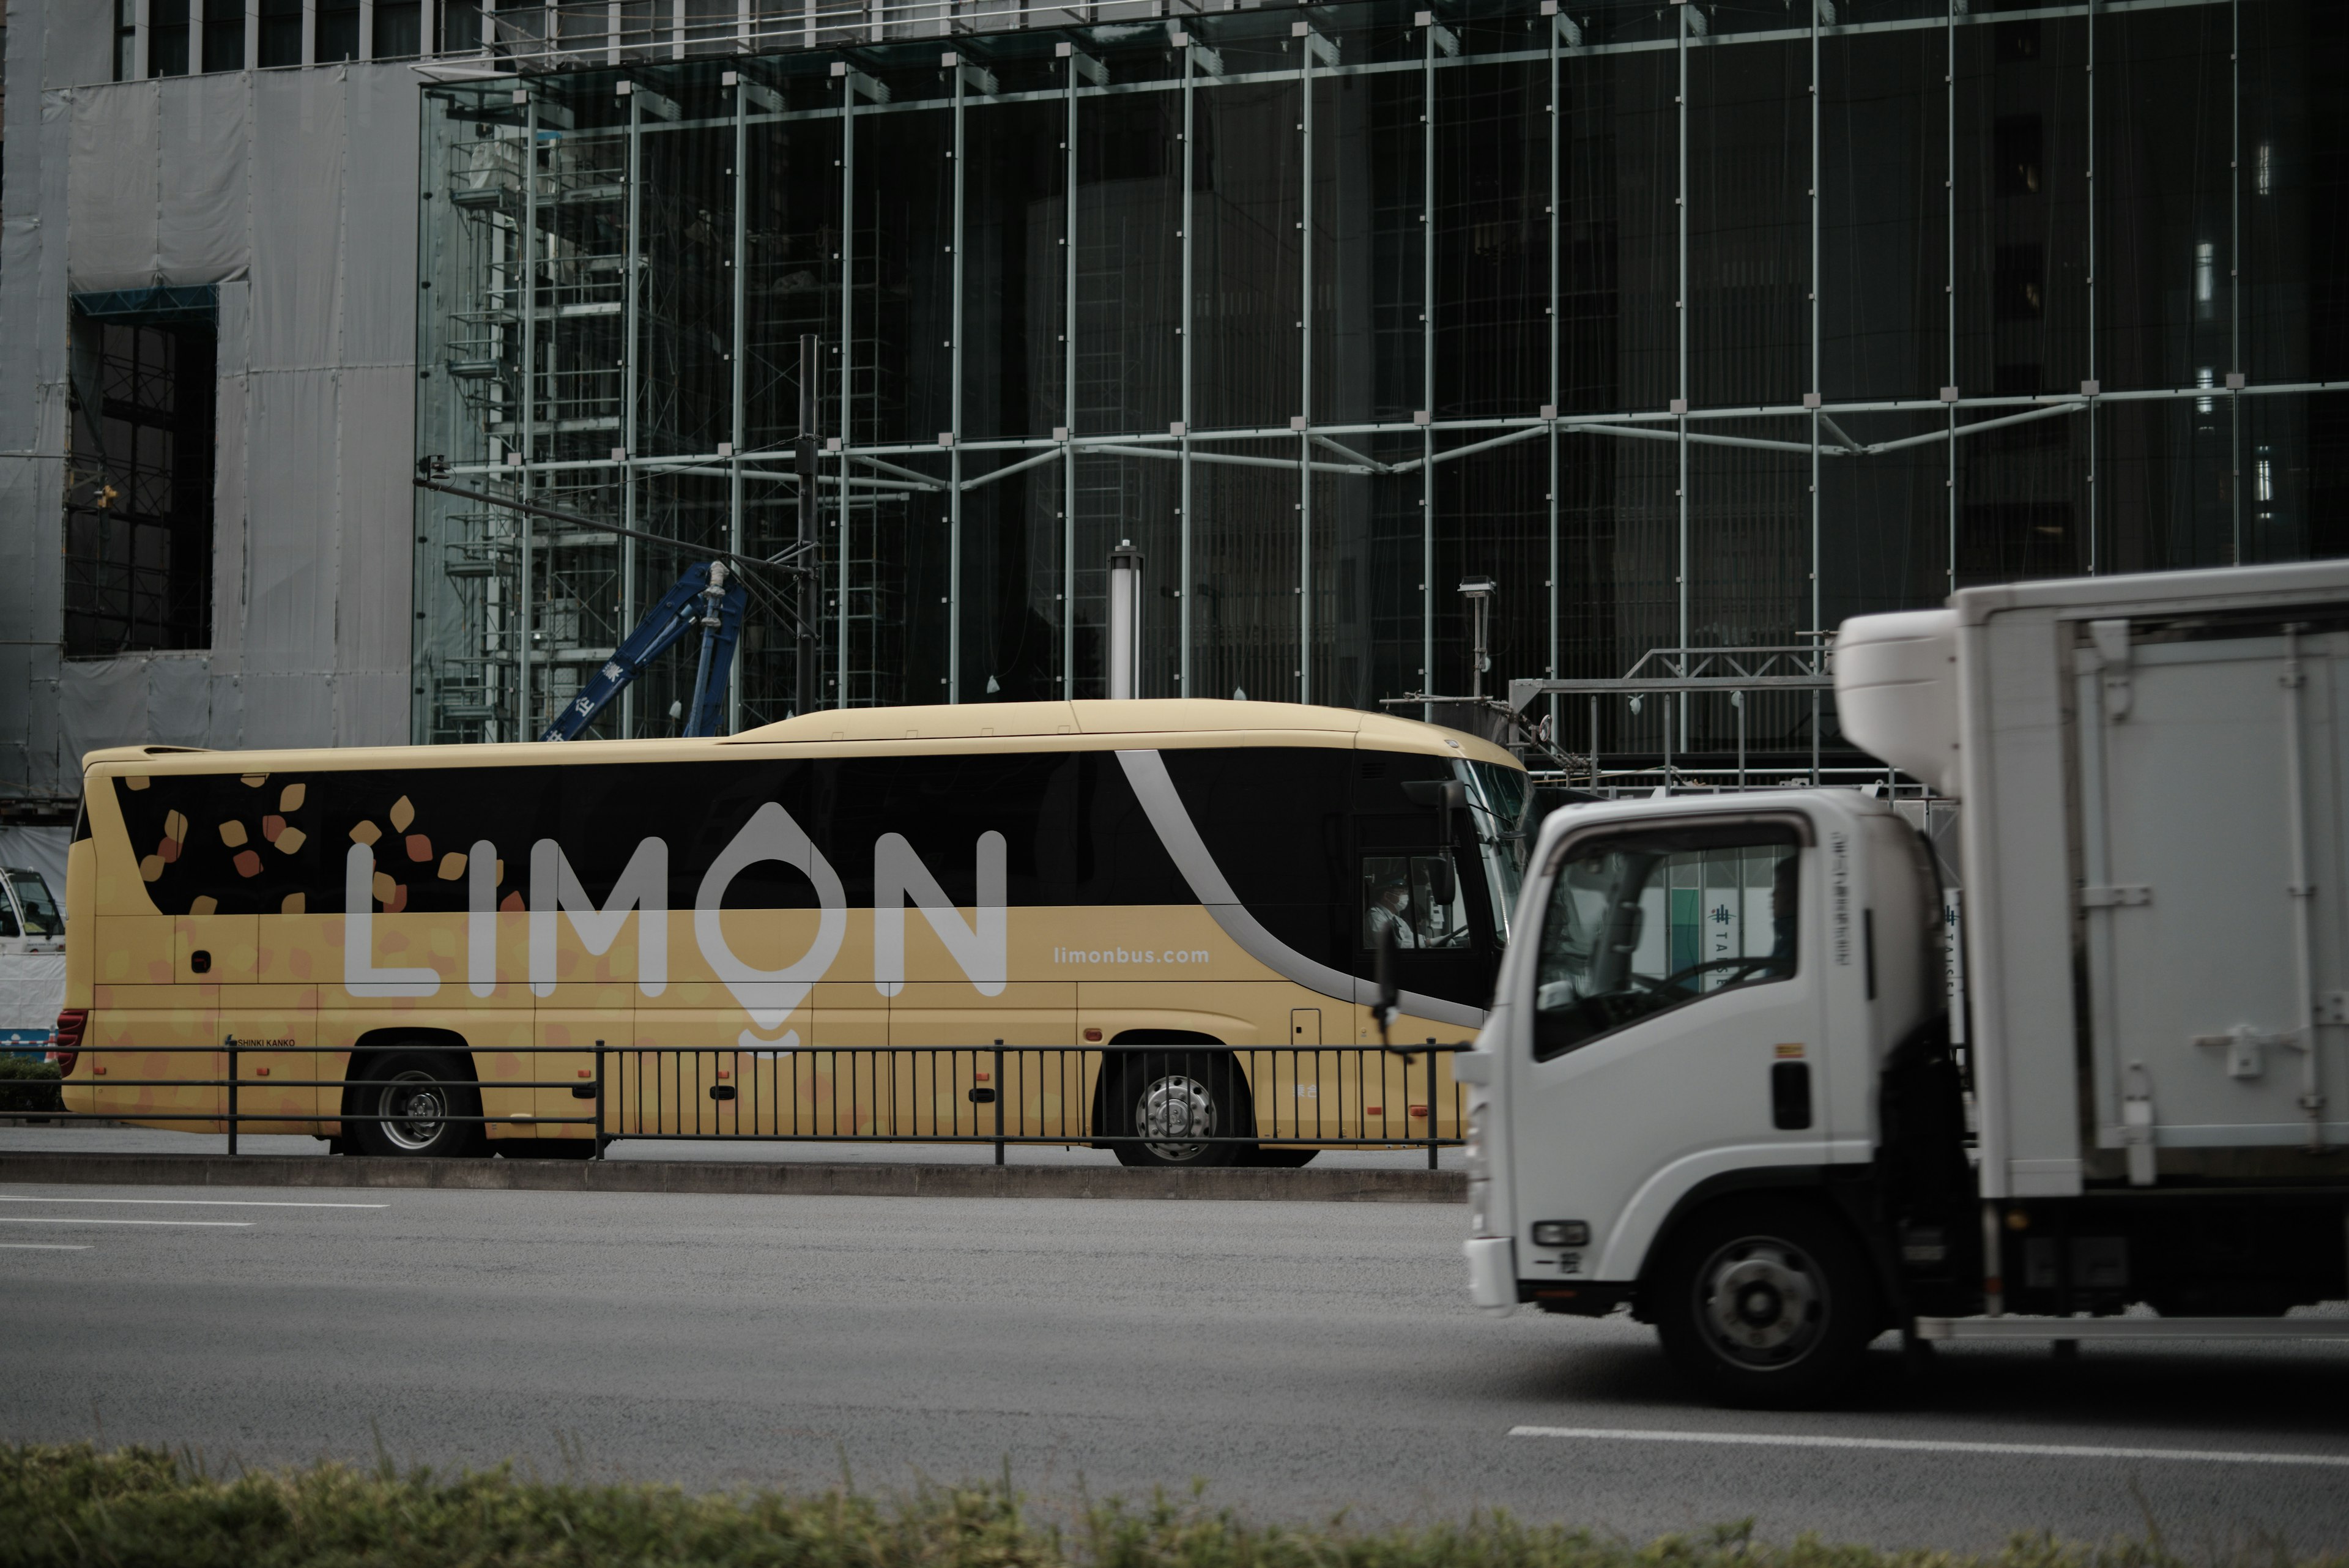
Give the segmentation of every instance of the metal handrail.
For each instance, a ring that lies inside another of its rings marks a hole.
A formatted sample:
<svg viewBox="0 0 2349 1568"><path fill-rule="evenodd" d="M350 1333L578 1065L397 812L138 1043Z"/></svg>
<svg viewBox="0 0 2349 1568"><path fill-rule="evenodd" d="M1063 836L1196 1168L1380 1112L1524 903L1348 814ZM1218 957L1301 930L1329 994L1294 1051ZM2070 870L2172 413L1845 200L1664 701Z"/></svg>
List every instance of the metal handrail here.
<svg viewBox="0 0 2349 1568"><path fill-rule="evenodd" d="M1095 1043L1074 1046L972 1045L814 1045L771 1053L734 1046L593 1045L553 1050L594 1059L593 1079L350 1078L264 1079L242 1075L239 1062L256 1048L231 1035L219 1045L77 1046L74 1056L226 1054L226 1077L119 1078L64 1077L57 1087L225 1089L226 1106L204 1112L144 1108L39 1113L64 1121L223 1123L232 1156L237 1153L239 1128L250 1123L380 1123L424 1120L471 1125L592 1127L597 1158L618 1138L833 1143L992 1143L999 1165L1010 1145L1246 1145L1262 1147L1425 1147L1431 1169L1441 1148L1464 1140L1439 1133L1437 1059L1473 1045L1434 1041L1392 1048L1364 1044L1253 1047L1178 1043ZM1179 1134L1116 1131L1092 1124L1102 1075L1110 1060L1146 1059L1155 1054L1167 1061L1225 1057L1240 1075L1262 1132ZM421 1088L491 1091L566 1088L594 1104L592 1113L568 1116L520 1113L418 1116L328 1111L243 1111L240 1096L257 1085L273 1089L375 1088L405 1085ZM829 1105L783 1099L781 1074L770 1076L765 1096L750 1099L750 1129L745 1131L739 1064L744 1056L778 1063L808 1060L831 1072ZM1356 1104L1323 1115L1323 1075L1312 1075L1310 1127L1296 1108L1308 1086L1298 1075L1300 1063L1354 1056ZM1403 1117L1396 1118L1370 1098L1368 1064L1402 1058ZM1050 1102L1066 1120L1056 1131L1021 1131L1006 1125L1006 1107L1016 1099L1025 1113L1047 1117ZM1455 1128L1465 1117L1462 1085L1454 1083L1449 1111ZM929 1064L927 1129L920 1100L923 1061ZM1278 1099L1285 1059L1290 1096L1286 1114ZM839 1131L843 1113L871 1130ZM940 1105L952 1105L951 1127L939 1127ZM836 1065L849 1063L845 1099ZM900 1058L913 1059L910 1076L896 1071ZM289 1047L272 1045L262 1054L285 1055ZM992 1127L982 1126L982 1109L990 1105ZM1044 1071L1046 1057L1057 1058L1057 1071ZM1415 1100L1411 1079L1424 1075ZM1007 1057L1019 1083L1006 1078ZM636 1095L626 1093L633 1066ZM1029 1058L1040 1069L1031 1081Z"/></svg>

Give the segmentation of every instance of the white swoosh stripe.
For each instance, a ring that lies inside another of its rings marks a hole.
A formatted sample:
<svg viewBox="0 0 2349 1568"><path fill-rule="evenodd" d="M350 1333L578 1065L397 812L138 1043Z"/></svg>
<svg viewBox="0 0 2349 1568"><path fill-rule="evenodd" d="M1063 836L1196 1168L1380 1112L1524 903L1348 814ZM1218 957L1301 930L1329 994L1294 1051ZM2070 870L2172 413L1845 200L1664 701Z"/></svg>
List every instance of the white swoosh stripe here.
<svg viewBox="0 0 2349 1568"><path fill-rule="evenodd" d="M1237 898L1189 817L1158 750L1118 751L1117 754L1130 784L1170 857L1194 893L1224 931L1245 951L1287 979L1332 999L1351 1002L1376 1002L1375 982L1334 969L1294 950L1268 932ZM1480 1009L1413 992L1402 992L1398 1002L1403 1013L1466 1028L1481 1028L1485 1015Z"/></svg>

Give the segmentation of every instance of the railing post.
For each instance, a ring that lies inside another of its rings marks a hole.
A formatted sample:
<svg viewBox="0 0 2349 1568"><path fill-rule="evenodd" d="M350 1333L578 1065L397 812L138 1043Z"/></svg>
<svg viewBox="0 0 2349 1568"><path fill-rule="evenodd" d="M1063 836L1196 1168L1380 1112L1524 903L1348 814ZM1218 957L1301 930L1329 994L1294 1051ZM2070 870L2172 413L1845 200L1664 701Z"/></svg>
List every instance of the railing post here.
<svg viewBox="0 0 2349 1568"><path fill-rule="evenodd" d="M238 1130L239 1123L238 1045L232 1033L224 1035L223 1043L227 1056L227 1152L230 1157L237 1157L239 1150Z"/></svg>
<svg viewBox="0 0 2349 1568"><path fill-rule="evenodd" d="M605 1088L605 1040L597 1039L595 1048L594 1102L595 1121L594 1136L595 1159L604 1159L606 1144Z"/></svg>
<svg viewBox="0 0 2349 1568"><path fill-rule="evenodd" d="M1427 1054L1427 1119L1429 1123L1427 1151L1427 1168L1432 1171L1438 1169L1439 1144L1438 1140L1440 1106L1437 1098L1437 1064L1440 1054L1434 1047L1434 1042L1431 1039Z"/></svg>
<svg viewBox="0 0 2349 1568"><path fill-rule="evenodd" d="M1006 1147L1004 1139L1004 1097L1006 1087L1003 1074L1003 1040L998 1039L994 1042L995 1129L994 1164L1003 1166L1006 1162Z"/></svg>

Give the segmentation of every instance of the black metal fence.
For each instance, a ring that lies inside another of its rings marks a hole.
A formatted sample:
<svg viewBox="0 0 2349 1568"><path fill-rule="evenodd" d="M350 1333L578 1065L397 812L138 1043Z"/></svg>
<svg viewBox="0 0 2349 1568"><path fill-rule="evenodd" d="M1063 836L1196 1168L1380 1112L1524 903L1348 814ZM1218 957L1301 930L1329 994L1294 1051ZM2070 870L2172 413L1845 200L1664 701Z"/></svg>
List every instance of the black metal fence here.
<svg viewBox="0 0 2349 1568"><path fill-rule="evenodd" d="M225 1131L233 1156L243 1127L297 1125L322 1135L329 1123L459 1123L570 1128L599 1156L615 1139L734 1139L854 1144L992 1144L999 1165L1013 1145L1246 1146L1257 1149L1423 1148L1432 1169L1441 1147L1461 1143L1464 1095L1441 1064L1468 1044L1248 1048L1192 1044L820 1047L782 1050L630 1045L537 1051L573 1065L573 1078L275 1077L251 1058L294 1055L280 1043L263 1050L229 1037L216 1046L84 1047L61 1087L98 1095L94 1110L51 1113L56 1120L196 1124ZM254 1092L387 1089L438 1091L439 1105L426 1113L346 1110L347 1097L253 1110ZM219 1076L113 1076L112 1064L154 1055L217 1057ZM212 1106L107 1105L117 1090L221 1091ZM450 1090L485 1096L480 1115L452 1112ZM559 1089L570 1114L540 1110L538 1096ZM532 1097L527 1111L503 1103L517 1094Z"/></svg>

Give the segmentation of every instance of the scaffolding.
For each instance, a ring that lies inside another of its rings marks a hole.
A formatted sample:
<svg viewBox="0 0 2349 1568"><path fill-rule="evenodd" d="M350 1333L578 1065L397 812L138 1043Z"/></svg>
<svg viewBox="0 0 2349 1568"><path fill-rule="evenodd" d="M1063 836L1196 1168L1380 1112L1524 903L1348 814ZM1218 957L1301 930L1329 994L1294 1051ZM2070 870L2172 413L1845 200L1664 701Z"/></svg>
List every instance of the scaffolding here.
<svg viewBox="0 0 2349 1568"><path fill-rule="evenodd" d="M544 74L429 87L419 449L484 494L542 503L650 536L520 524L496 504L435 495L419 514L419 739L530 735L683 564L662 542L774 558L816 509L820 703L978 701L997 689L974 652L1015 613L1049 626L1050 692L1096 694L1106 554L1129 539L1148 558L1143 693L1371 702L1443 688L1460 638L1441 586L1454 566L1500 576L1516 672L1538 670L1554 729L1584 721L1571 680L1664 647L1683 660L1802 638L1846 611L1928 601L1974 580L2289 555L2270 446L2302 442L2312 400L2342 391L2238 309L2244 174L2230 157L2184 329L2152 270L2100 279L2092 261L2152 207L2094 168L2099 124L2135 111L2075 89L2091 62L2147 61L2251 104L2230 44L2247 23L2228 0L2104 0L1978 16L1960 0L1840 20L1832 6L1727 8L1504 1L1430 10L1371 4L1102 16L936 6L745 6L735 31L598 7L498 9L495 33ZM1588 752L1637 759L1761 747L1820 766L1820 703L1791 688L1714 700L1677 665L1672 700L1613 702ZM1920 130L1909 184L1932 192L1892 236L1837 234L1839 126L1822 117L1865 49L1884 46L1913 74L1878 91ZM972 126L1017 113L1057 127L1021 175L1023 273L973 270ZM1915 363L1873 381L1836 368L1837 288L1901 304ZM732 703L737 724L786 716L801 657L753 608ZM2050 115L2022 187L1974 190L1961 123L1987 145L2024 100ZM1885 497L1899 506L1900 581L1836 597L1824 580L1861 553ZM1754 153L1717 78L1746 49L1787 96L1754 111L1782 140ZM1026 293L988 317L1034 347L992 384L968 316L987 278ZM2127 459L2147 494L2177 468L2175 545L2114 500ZM656 670L597 733L663 734L674 680ZM1026 550L1012 593L972 578L986 526ZM820 431L798 430L797 342L821 342ZM2045 233L2032 273L1995 223ZM1507 374L1459 370L1464 335ZM791 447L812 432L822 444L804 477Z"/></svg>

